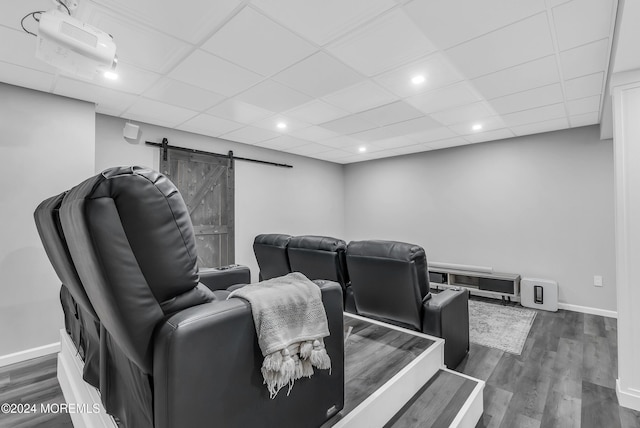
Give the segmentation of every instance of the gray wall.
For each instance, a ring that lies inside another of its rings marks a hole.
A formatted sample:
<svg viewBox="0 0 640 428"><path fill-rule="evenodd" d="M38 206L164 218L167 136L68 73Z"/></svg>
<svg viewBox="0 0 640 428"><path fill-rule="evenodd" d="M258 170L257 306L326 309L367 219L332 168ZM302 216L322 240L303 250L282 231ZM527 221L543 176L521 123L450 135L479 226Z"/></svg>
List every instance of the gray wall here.
<svg viewBox="0 0 640 428"><path fill-rule="evenodd" d="M94 169L94 154L95 116L93 104L78 101L0 83L0 158L2 162L0 178L3 188L0 196L0 281L0 356L53 343L59 341L59 329L63 327L62 313L58 297L60 282L50 264L39 239L33 218L34 209L42 200L66 190L92 174Z"/></svg>
<svg viewBox="0 0 640 428"><path fill-rule="evenodd" d="M525 277L549 278L559 282L559 301L569 304L615 311L616 303L614 246L613 157L611 140L600 141L597 126L581 128L428 152L421 154L348 165L345 170L345 226L348 240L379 238L412 242L424 246L429 260L434 261L494 267L495 271L518 273ZM604 288L593 287L593 275L604 276Z"/></svg>
<svg viewBox="0 0 640 428"><path fill-rule="evenodd" d="M138 140L133 142L123 139L122 131L126 120L104 115L96 115L96 138L95 163L97 172L112 166L137 164L157 169L159 165L159 149L144 145L144 140L159 142L166 136L172 145L222 153L232 150L236 156L254 158L293 165L290 169L238 161L235 170L236 193L235 206L236 248L236 263L248 265L252 270L253 280L257 280L258 269L252 249L253 238L261 233L315 234L342 237L344 233L344 186L343 167L339 165L237 143L147 124L138 123L141 131Z"/></svg>

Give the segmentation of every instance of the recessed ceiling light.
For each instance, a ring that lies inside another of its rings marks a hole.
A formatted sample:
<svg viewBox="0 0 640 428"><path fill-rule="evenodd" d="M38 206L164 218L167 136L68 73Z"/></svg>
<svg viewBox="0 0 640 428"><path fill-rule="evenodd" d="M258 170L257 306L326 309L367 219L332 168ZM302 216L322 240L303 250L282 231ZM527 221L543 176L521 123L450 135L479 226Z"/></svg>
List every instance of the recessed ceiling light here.
<svg viewBox="0 0 640 428"><path fill-rule="evenodd" d="M415 75L411 80L412 83L416 85L423 83L426 80L424 75Z"/></svg>
<svg viewBox="0 0 640 428"><path fill-rule="evenodd" d="M287 128L287 124L283 122L279 122L278 124L277 122L277 128L281 129L285 129Z"/></svg>
<svg viewBox="0 0 640 428"><path fill-rule="evenodd" d="M104 77L110 80L115 80L118 78L118 74L112 71L108 71L104 72Z"/></svg>
<svg viewBox="0 0 640 428"><path fill-rule="evenodd" d="M477 131L481 130L483 127L483 125L481 124L475 124L472 126L472 130Z"/></svg>
<svg viewBox="0 0 640 428"><path fill-rule="evenodd" d="M366 152L366 147L362 146L360 147L358 148L360 149L358 149L360 153L362 153Z"/></svg>

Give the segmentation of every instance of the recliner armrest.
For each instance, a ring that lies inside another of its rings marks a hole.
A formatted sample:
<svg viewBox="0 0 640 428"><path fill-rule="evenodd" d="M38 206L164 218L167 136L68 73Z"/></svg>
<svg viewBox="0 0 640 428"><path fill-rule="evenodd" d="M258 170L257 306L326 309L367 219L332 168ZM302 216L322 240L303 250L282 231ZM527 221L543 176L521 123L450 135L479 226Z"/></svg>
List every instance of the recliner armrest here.
<svg viewBox="0 0 640 428"><path fill-rule="evenodd" d="M224 301L217 301L188 308L168 318L156 331L153 368L155 427L160 428L181 427L190 428L214 425L233 428L250 426L281 427L285 416L287 426L319 426L328 418L327 413L334 406L337 413L344 405L344 352L341 286L335 282L320 282L320 286L331 335L324 340L332 365L331 370L316 370L311 379L304 378L297 380L289 395L285 389L271 401L260 370L263 358L258 344L249 302L234 298Z"/></svg>
<svg viewBox="0 0 640 428"><path fill-rule="evenodd" d="M238 284L249 284L251 281L250 270L247 266L239 265L231 265L227 267L217 268L204 268L199 270L200 282L213 291L226 289L230 286Z"/></svg>
<svg viewBox="0 0 640 428"><path fill-rule="evenodd" d="M446 366L451 369L455 369L469 351L469 323L468 300L469 292L465 289L446 289L439 293L432 293L430 298L423 303L423 316L422 331L427 334L445 339L444 357Z"/></svg>

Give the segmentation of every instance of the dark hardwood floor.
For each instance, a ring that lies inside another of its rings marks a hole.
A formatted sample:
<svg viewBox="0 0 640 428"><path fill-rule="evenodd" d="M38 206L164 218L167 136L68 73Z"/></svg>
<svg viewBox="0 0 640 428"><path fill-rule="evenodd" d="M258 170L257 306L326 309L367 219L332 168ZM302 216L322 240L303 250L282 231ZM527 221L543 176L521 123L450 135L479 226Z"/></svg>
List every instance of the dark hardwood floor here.
<svg viewBox="0 0 640 428"><path fill-rule="evenodd" d="M484 414L477 427L527 428L534 427L572 427L595 428L640 427L640 413L619 406L615 391L615 383L617 376L617 324L616 319L561 310L554 313L539 310L521 355L515 355L472 343L469 355L455 370L486 381L484 393ZM481 299L488 302L501 303L490 299Z"/></svg>

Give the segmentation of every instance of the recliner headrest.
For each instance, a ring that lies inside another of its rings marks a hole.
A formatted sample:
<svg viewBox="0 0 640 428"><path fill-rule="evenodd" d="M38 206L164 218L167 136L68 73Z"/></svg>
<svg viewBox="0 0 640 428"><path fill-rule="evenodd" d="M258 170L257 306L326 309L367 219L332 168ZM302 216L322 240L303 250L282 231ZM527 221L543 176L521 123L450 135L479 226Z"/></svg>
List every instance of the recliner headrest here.
<svg viewBox="0 0 640 428"><path fill-rule="evenodd" d="M347 250L345 241L336 238L310 235L292 237L289 243L289 248L300 248L312 250L320 250L334 252Z"/></svg>
<svg viewBox="0 0 640 428"><path fill-rule="evenodd" d="M318 236L313 236L309 235L292 237L289 243L287 251L292 272L293 271L301 272L310 279L322 279L334 281L340 283L344 290L348 281L348 275L345 260L346 243L342 240L330 237Z"/></svg>
<svg viewBox="0 0 640 428"><path fill-rule="evenodd" d="M289 261L287 253L287 249L291 236L286 234L262 234L255 237L253 245L254 254L260 269L260 276L262 280L266 280L276 277L283 276L291 272Z"/></svg>
<svg viewBox="0 0 640 428"><path fill-rule="evenodd" d="M361 255L399 260L412 261L426 256L423 248L417 245L402 242L377 240L370 240L366 241L353 241L349 243L348 248L349 255Z"/></svg>

